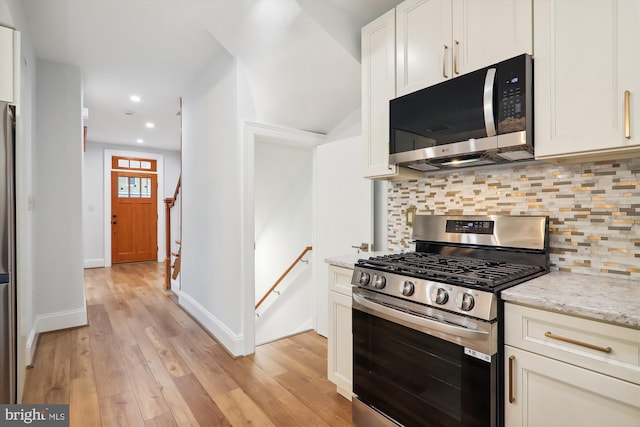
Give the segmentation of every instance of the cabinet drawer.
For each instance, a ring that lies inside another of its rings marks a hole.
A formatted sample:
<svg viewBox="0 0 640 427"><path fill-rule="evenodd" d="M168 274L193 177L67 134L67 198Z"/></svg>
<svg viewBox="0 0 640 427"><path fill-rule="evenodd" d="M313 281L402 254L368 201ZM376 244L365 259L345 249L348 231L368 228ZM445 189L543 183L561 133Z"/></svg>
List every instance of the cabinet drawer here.
<svg viewBox="0 0 640 427"><path fill-rule="evenodd" d="M352 269L330 265L329 268L329 290L337 292L346 295L351 296L352 292L351 281L353 273L353 269Z"/></svg>
<svg viewBox="0 0 640 427"><path fill-rule="evenodd" d="M613 325L607 323L506 303L505 308L505 344L509 345L599 372L640 385L640 330Z"/></svg>

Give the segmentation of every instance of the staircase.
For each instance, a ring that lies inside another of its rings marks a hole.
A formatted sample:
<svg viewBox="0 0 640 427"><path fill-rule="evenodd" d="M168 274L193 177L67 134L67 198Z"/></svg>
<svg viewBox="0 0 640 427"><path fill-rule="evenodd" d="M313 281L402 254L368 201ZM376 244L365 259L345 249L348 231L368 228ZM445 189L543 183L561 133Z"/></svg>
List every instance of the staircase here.
<svg viewBox="0 0 640 427"><path fill-rule="evenodd" d="M178 180L173 197L164 199L165 207L165 237L166 241L165 250L165 290L172 290L171 282L178 280L180 270L181 242L179 238L175 240L174 250L172 250L172 224L178 224L177 233L180 236L181 224L180 218L179 201L181 185L181 176Z"/></svg>

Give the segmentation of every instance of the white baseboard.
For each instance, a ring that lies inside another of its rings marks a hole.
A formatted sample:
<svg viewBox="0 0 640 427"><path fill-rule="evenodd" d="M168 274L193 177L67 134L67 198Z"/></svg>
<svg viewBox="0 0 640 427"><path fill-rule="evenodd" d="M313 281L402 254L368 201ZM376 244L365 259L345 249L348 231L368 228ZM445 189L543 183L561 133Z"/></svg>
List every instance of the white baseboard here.
<svg viewBox="0 0 640 427"><path fill-rule="evenodd" d="M238 335L232 332L228 327L209 312L201 305L191 297L183 292L174 292L178 297L178 304L190 314L205 328L234 356L243 356L244 343L244 339L242 335Z"/></svg>
<svg viewBox="0 0 640 427"><path fill-rule="evenodd" d="M38 325L38 331L39 333L82 326L88 325L87 311L85 306L83 308L61 312L47 314L38 316L35 323Z"/></svg>
<svg viewBox="0 0 640 427"><path fill-rule="evenodd" d="M29 334L25 345L26 357L26 364L31 366L36 351L38 334L45 332L76 327L80 326L84 326L88 324L87 312L86 307L79 309L36 316L33 326Z"/></svg>
<svg viewBox="0 0 640 427"><path fill-rule="evenodd" d="M100 259L85 259L84 262L84 267L85 269L90 268L96 268L105 267L105 262L104 258Z"/></svg>
<svg viewBox="0 0 640 427"><path fill-rule="evenodd" d="M26 361L25 359L26 366L31 366L33 363L33 357L34 359L37 344L38 332L37 327L38 329L38 319L36 318L33 326L27 338L26 345L25 343Z"/></svg>

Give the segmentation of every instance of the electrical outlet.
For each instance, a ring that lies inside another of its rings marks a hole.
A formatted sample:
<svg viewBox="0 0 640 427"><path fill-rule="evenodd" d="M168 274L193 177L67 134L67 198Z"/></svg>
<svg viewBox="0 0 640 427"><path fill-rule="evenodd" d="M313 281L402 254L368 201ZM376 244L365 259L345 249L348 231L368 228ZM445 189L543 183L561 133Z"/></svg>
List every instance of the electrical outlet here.
<svg viewBox="0 0 640 427"><path fill-rule="evenodd" d="M414 224L414 221L416 213L416 209L415 207L411 207L406 210L406 225L411 226Z"/></svg>

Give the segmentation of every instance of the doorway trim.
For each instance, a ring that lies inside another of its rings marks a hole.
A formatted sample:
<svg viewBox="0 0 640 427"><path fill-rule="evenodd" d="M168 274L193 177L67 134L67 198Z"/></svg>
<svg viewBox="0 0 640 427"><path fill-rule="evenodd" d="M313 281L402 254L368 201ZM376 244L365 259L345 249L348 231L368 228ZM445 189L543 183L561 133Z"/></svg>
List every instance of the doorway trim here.
<svg viewBox="0 0 640 427"><path fill-rule="evenodd" d="M158 248L157 261L162 262L165 248L164 233L164 225L165 216L163 206L164 182L164 155L148 152L142 152L108 149L104 149L103 183L104 187L103 193L104 199L103 205L104 209L104 267L111 267L112 263L111 242L111 185L112 157L116 156L125 157L132 157L153 159L157 161L157 183L158 187L157 192L158 215L157 236Z"/></svg>
<svg viewBox="0 0 640 427"><path fill-rule="evenodd" d="M326 142L326 135L317 133L253 122L245 121L242 127L242 134L243 148L241 153L243 169L241 186L242 196L241 274L242 328L242 355L248 355L255 352L255 190L254 186L255 172L255 144L257 139L264 137L285 144L308 147L313 147ZM315 217L312 221L312 239L315 240ZM312 205L315 206L315 194L312 198ZM314 329L315 327L316 316L314 312Z"/></svg>

